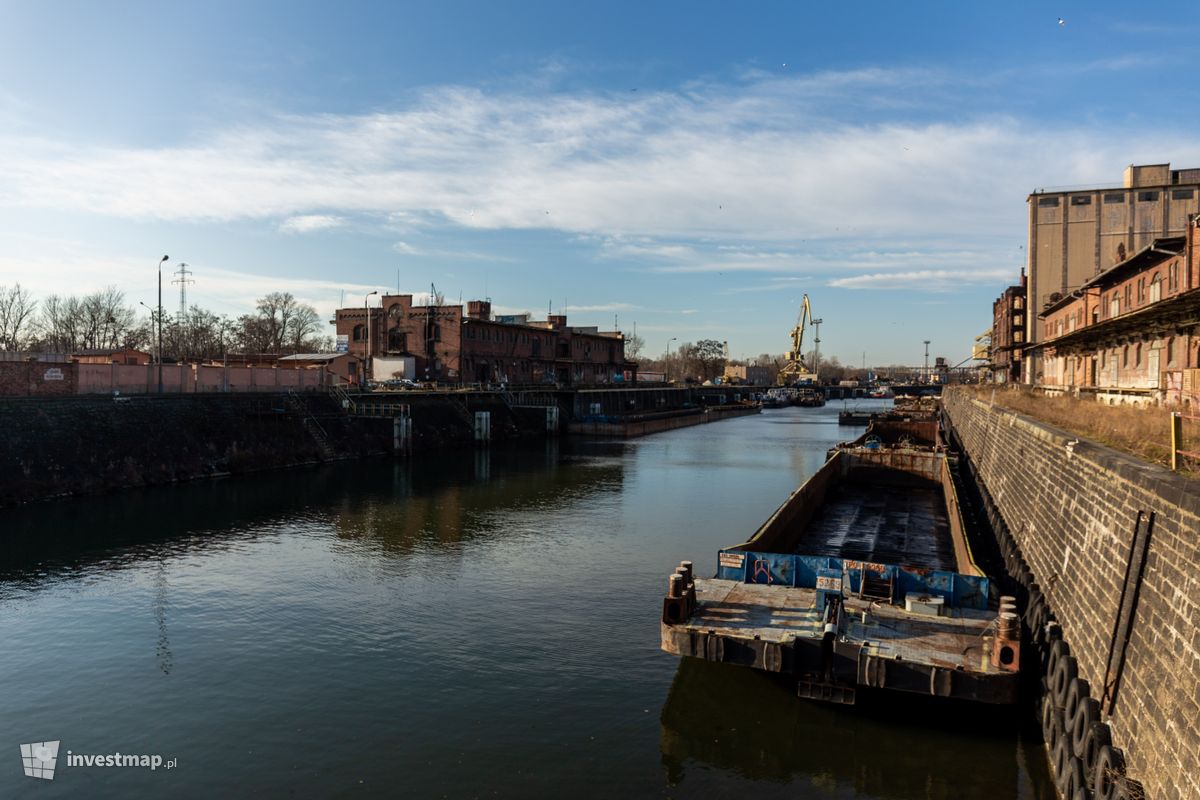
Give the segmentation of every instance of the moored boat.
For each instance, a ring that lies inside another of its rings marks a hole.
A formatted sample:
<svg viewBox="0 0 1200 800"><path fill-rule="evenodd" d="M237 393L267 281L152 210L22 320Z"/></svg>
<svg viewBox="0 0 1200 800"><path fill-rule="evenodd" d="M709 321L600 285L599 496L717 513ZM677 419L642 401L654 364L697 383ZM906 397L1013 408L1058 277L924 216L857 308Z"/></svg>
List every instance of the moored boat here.
<svg viewBox="0 0 1200 800"><path fill-rule="evenodd" d="M800 696L851 703L862 686L1002 703L1015 702L1020 651L1019 619L1009 597L1000 599L973 559L963 523L949 455L935 415L890 414L875 421L859 439L833 449L827 462L789 497L747 541L719 551L715 578L693 578L690 561L673 576L663 605L662 648L672 653L796 676Z"/></svg>

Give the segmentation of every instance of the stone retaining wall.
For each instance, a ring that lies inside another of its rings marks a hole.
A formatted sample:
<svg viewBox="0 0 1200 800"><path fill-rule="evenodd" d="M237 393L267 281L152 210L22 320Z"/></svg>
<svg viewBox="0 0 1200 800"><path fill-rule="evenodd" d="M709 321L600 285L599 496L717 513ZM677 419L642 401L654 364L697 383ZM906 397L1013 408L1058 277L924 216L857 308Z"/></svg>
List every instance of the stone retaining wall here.
<svg viewBox="0 0 1200 800"><path fill-rule="evenodd" d="M965 455L987 489L1059 621L1082 676L1092 684L1094 697L1102 695L1112 636L1139 511L1154 514L1149 551L1119 690L1111 716L1113 744L1125 749L1130 774L1143 782L1150 798L1171 800L1200 799L1200 484L1024 416L975 400L962 392L946 392L944 409Z"/></svg>

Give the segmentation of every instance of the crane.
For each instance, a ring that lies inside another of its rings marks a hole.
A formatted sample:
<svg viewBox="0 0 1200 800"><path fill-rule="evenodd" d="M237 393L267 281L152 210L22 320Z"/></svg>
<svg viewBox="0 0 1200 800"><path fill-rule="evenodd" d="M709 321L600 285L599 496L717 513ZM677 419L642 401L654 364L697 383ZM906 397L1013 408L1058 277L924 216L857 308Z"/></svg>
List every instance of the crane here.
<svg viewBox="0 0 1200 800"><path fill-rule="evenodd" d="M815 377L804 361L802 349L805 327L812 322L813 318L808 295L805 293L795 327L791 330L792 348L786 355L785 362L779 373L779 380L781 384L795 383L802 380L811 380Z"/></svg>

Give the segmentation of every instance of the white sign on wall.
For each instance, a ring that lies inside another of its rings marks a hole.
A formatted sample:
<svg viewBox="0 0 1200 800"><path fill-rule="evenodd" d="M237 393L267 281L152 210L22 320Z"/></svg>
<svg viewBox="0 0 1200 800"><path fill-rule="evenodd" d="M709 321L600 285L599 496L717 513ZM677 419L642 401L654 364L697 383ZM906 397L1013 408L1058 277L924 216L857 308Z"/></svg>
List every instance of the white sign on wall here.
<svg viewBox="0 0 1200 800"><path fill-rule="evenodd" d="M336 338L336 352L341 353L346 353L349 349L349 334L338 334Z"/></svg>
<svg viewBox="0 0 1200 800"><path fill-rule="evenodd" d="M45 381L61 381L65 379L61 368L53 367L55 368L49 368L44 372L43 379Z"/></svg>

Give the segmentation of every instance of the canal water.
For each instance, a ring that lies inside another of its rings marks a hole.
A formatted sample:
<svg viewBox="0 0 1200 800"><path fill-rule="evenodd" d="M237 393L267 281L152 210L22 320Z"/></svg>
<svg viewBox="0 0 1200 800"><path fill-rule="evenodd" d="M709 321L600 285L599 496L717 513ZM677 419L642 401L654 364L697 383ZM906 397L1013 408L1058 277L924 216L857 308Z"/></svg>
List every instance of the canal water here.
<svg viewBox="0 0 1200 800"><path fill-rule="evenodd" d="M821 409L786 409L627 441L576 440L421 456L410 463L377 460L39 505L0 513L0 797L487 797L970 798L1052 798L1040 744L1017 713L913 698L866 697L853 709L796 700L793 686L752 671L678 659L660 652L658 622L667 576L683 557L711 575L718 547L741 541L822 461L827 447L862 431L836 425L840 402ZM54 781L23 776L18 745L60 741ZM165 767L90 767L65 764L66 751L78 755L160 755Z"/></svg>

